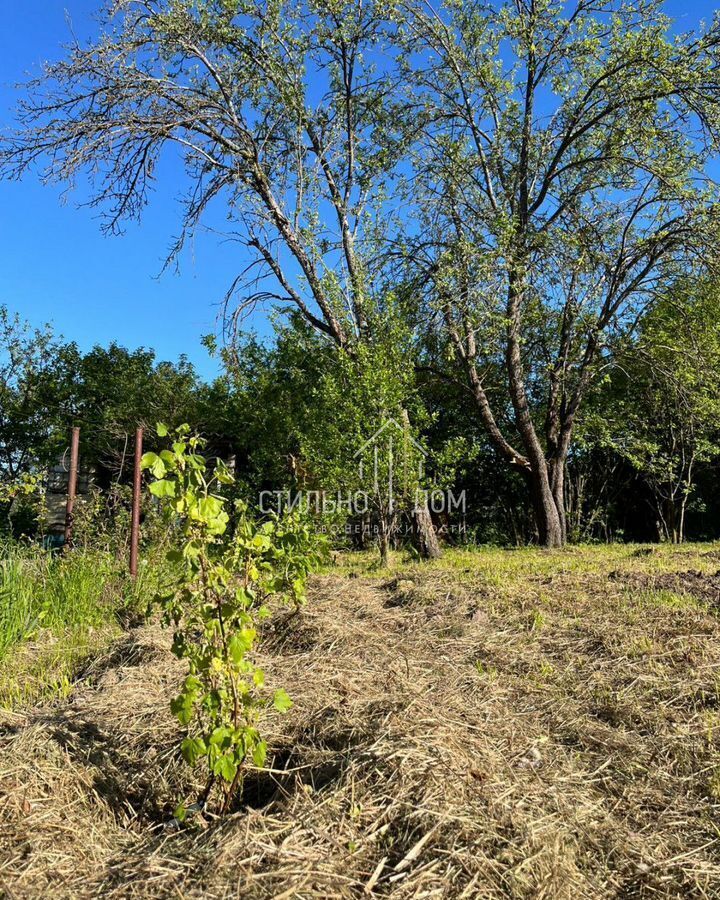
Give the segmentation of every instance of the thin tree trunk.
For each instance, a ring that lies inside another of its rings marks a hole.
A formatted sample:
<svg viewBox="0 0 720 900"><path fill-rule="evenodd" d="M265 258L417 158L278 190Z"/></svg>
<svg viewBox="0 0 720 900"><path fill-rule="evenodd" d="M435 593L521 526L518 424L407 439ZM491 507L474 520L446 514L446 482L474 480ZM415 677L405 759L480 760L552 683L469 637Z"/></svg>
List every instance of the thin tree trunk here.
<svg viewBox="0 0 720 900"><path fill-rule="evenodd" d="M663 543L670 540L670 536L668 527L665 516L662 509L663 505L662 499L658 498L656 505L656 514L657 512L656 526L658 537L658 542Z"/></svg>
<svg viewBox="0 0 720 900"><path fill-rule="evenodd" d="M690 459L687 471L687 476L685 486L682 492L682 498L680 506L680 513L678 531L679 543L684 543L685 539L685 530L686 512L690 494L692 490L693 482L693 467L695 458L693 453Z"/></svg>
<svg viewBox="0 0 720 900"><path fill-rule="evenodd" d="M380 564L382 568L387 568L389 564L389 556L390 536L387 530L385 529L384 524L381 523L378 537L380 556Z"/></svg>
<svg viewBox="0 0 720 900"><path fill-rule="evenodd" d="M412 531L418 551L422 559L438 559L442 557L442 553L436 533L434 529L426 497L420 502L415 503L411 513L413 526ZM410 425L409 412L403 408L402 413L403 428L409 433Z"/></svg>
<svg viewBox="0 0 720 900"><path fill-rule="evenodd" d="M559 522L561 539L561 546L567 542L567 519L565 507L565 459L562 455L553 461L548 465L551 491Z"/></svg>
<svg viewBox="0 0 720 900"><path fill-rule="evenodd" d="M680 513L678 531L678 543L684 543L685 539L685 521L688 498L687 494L683 496L680 507Z"/></svg>

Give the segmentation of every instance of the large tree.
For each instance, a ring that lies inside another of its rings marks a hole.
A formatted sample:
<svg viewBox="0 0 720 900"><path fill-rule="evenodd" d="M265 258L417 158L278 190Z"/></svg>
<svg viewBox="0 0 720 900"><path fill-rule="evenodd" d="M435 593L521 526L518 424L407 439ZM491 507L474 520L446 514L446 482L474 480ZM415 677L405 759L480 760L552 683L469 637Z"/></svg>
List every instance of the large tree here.
<svg viewBox="0 0 720 900"><path fill-rule="evenodd" d="M388 286L383 274L388 244L395 241L395 219L388 200L388 185L414 126L396 92L392 23L386 3L307 0L292 4L276 0L118 0L107 7L100 37L87 48L74 43L63 61L50 66L31 87L19 113L20 127L0 148L0 173L17 177L38 162L46 179L71 182L79 175L89 175L94 185L93 202L106 214L106 228L116 230L126 218L142 214L159 157L167 150L181 154L187 181L181 231L170 256L175 256L212 205L220 206L229 220L228 229L243 249L238 255L240 274L228 293L227 321L231 329L261 301L296 310L341 353L353 354L360 344L368 348L382 322Z"/></svg>
<svg viewBox="0 0 720 900"><path fill-rule="evenodd" d="M374 262L387 234L386 185L404 139L406 124L391 102L393 84L372 64L387 42L385 20L374 3L303 2L288 4L274 0L261 4L239 0L117 0L106 8L99 39L87 47L73 43L63 60L50 66L29 88L19 110L19 129L1 145L0 172L17 178L37 162L45 179L67 183L88 175L93 187L92 202L101 209L107 230L117 230L127 218L141 216L163 151L180 153L187 181L181 231L170 258L177 254L213 202L228 216L230 232L245 250L237 256L246 265L233 288L238 316L262 300L291 306L340 347L348 347L370 329L373 309L381 300L382 288Z"/></svg>
<svg viewBox="0 0 720 900"><path fill-rule="evenodd" d="M556 547L566 540L564 473L578 411L597 371L608 364L614 341L629 331L662 285L695 265L713 263L718 230L718 190L708 175L708 162L718 149L720 117L720 25L717 21L688 34L674 34L658 0L518 0L494 4L470 0L441 7L407 2L405 40L411 64L414 97L420 98L424 139L416 157L416 189L424 193L424 227L419 229L412 260L449 345L448 352L462 368L484 427L501 458L524 474L530 487L541 543ZM485 380L501 367L506 375L506 403L492 403Z"/></svg>

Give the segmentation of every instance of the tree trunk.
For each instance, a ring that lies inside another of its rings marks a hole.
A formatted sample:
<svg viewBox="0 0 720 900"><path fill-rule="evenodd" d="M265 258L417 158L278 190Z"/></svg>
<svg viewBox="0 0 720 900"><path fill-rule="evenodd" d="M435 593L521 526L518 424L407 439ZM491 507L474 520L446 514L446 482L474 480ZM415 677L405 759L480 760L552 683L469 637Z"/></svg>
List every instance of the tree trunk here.
<svg viewBox="0 0 720 900"><path fill-rule="evenodd" d="M667 512L666 519L668 523L668 530L672 544L680 544L677 517L677 499L672 495L667 502Z"/></svg>
<svg viewBox="0 0 720 900"><path fill-rule="evenodd" d="M391 541L395 528L395 515L391 508L381 507L378 511L378 546L380 554L380 565L383 569L389 565L389 561Z"/></svg>
<svg viewBox="0 0 720 900"><path fill-rule="evenodd" d="M420 556L424 559L441 559L442 553L433 525L428 506L427 499L423 499L422 504L416 502L411 512L413 537ZM410 420L408 410L402 409L401 416L405 433L409 435L410 427Z"/></svg>
<svg viewBox="0 0 720 900"><path fill-rule="evenodd" d="M416 540L416 545L421 557L425 559L438 559L442 557L442 553L437 536L431 518L427 503L425 501L422 506L416 506L412 512L413 524L413 534Z"/></svg>
<svg viewBox="0 0 720 900"><path fill-rule="evenodd" d="M685 529L686 513L689 496L689 492L684 492L680 505L680 511L678 529L678 543L685 543Z"/></svg>
<svg viewBox="0 0 720 900"><path fill-rule="evenodd" d="M566 542L564 504L558 504L556 496L551 488L547 467L539 472L532 470L529 475L535 518L538 531L538 541L541 546L548 548L555 548L564 546Z"/></svg>
<svg viewBox="0 0 720 900"><path fill-rule="evenodd" d="M380 566L383 568L387 568L389 564L389 553L390 537L386 530L381 527L378 537L380 557Z"/></svg>
<svg viewBox="0 0 720 900"><path fill-rule="evenodd" d="M565 506L565 492L564 488L565 476L565 460L562 458L554 461L550 467L551 477L550 481L552 497L559 521L561 540L561 546L565 544L567 540L567 520Z"/></svg>

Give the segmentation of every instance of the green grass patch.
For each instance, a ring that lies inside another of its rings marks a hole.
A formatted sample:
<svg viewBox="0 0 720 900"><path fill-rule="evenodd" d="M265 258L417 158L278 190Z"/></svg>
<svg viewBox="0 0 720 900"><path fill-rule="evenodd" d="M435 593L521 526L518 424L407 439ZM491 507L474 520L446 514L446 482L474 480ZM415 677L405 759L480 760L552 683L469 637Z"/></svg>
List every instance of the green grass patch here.
<svg viewBox="0 0 720 900"><path fill-rule="evenodd" d="M377 550L371 549L361 552L334 553L334 562L325 571L357 576L382 578L401 575L412 577L413 573L443 572L452 574L458 583L478 582L501 588L521 587L535 580L569 577L605 576L613 572L658 574L692 568L709 575L717 571L720 560L720 543L695 543L686 545L590 544L573 545L557 550L546 550L538 547L504 548L489 546L445 548L441 560L420 561L410 553L398 550L391 554L389 567L379 568Z"/></svg>
<svg viewBox="0 0 720 900"><path fill-rule="evenodd" d="M5 547L0 556L0 707L13 708L50 696L67 694L74 676L88 659L105 651L124 625L143 616L158 577L157 567L146 566L137 582L131 580L120 562L106 552L79 549L65 555L42 551L37 548Z"/></svg>
<svg viewBox="0 0 720 900"><path fill-rule="evenodd" d="M685 593L679 593L671 590L663 589L653 590L649 589L632 593L633 599L643 605L663 608L683 610L703 610L706 608L704 604L696 598L689 594Z"/></svg>
<svg viewBox="0 0 720 900"><path fill-rule="evenodd" d="M34 640L19 644L12 648L0 663L0 709L18 709L45 699L60 699L69 695L78 676L89 663L107 650L112 643L122 632L117 623L111 622L100 628L84 628L66 629L58 633L42 630Z"/></svg>

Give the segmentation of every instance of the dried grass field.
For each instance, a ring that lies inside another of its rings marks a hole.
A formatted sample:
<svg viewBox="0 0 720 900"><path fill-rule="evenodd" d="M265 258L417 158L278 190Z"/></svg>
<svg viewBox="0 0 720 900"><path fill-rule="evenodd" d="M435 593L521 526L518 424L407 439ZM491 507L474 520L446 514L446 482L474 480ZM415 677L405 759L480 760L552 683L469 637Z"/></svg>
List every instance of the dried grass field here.
<svg viewBox="0 0 720 900"><path fill-rule="evenodd" d="M222 821L197 812L183 828L174 827L172 808L191 784L177 749L177 726L167 708L183 673L158 625L131 630L83 671L66 698L2 712L0 723L0 893L7 898L193 898L569 898L720 897L720 547L697 545L684 547L452 552L436 565L397 563L390 573L376 573L364 557L342 557L333 569L314 579L309 605L300 615L276 619L263 636L261 659L269 683L283 684L295 702L290 714L269 716L265 725L272 748L268 771L248 771L238 809Z"/></svg>

